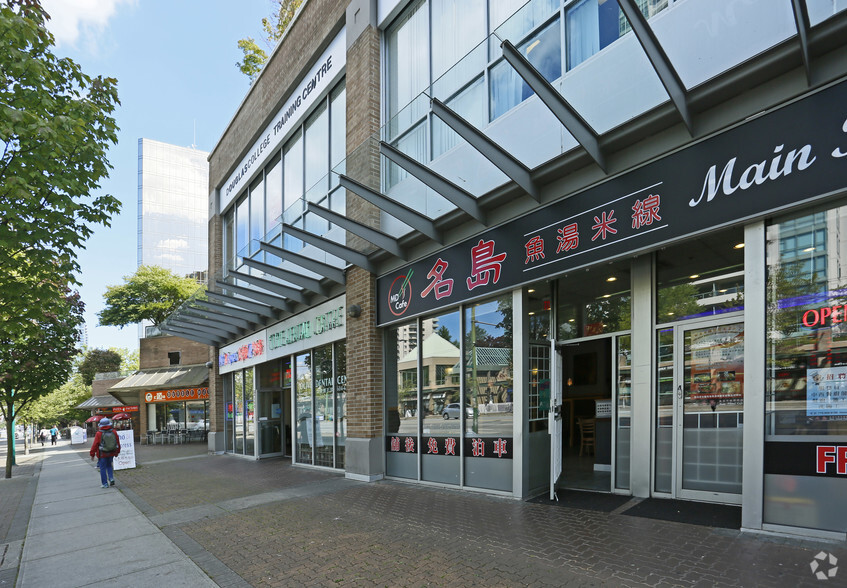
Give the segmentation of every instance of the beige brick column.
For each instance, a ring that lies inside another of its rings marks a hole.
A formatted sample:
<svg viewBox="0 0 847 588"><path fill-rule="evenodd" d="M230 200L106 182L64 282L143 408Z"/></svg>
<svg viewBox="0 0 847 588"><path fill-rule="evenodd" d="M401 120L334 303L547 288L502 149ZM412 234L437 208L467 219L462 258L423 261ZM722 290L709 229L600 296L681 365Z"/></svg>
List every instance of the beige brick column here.
<svg viewBox="0 0 847 588"><path fill-rule="evenodd" d="M364 480L376 480L384 475L383 438L383 402L381 334L375 327L376 315L375 276L360 268L354 266L347 274L346 292L348 305L358 305L362 308L361 316L347 319L347 392L348 434L346 449L346 469L348 477ZM352 0L347 9L347 71L346 78L347 100L347 175L374 188L379 188L379 161L378 146L373 139L379 130L380 114L380 40L376 22L376 2L372 0ZM347 217L374 227L379 227L379 210L348 191L347 196ZM348 233L347 245L362 250L374 247Z"/></svg>
<svg viewBox="0 0 847 588"><path fill-rule="evenodd" d="M208 448L210 452L224 452L224 405L222 380L218 370L217 354L218 350L210 346L208 356L213 365L209 372L209 381ZM210 198L210 216L208 238L208 246L209 264L207 276L207 288L212 289L216 275L223 266L223 221L218 211L217 200L219 196L218 192L214 191Z"/></svg>

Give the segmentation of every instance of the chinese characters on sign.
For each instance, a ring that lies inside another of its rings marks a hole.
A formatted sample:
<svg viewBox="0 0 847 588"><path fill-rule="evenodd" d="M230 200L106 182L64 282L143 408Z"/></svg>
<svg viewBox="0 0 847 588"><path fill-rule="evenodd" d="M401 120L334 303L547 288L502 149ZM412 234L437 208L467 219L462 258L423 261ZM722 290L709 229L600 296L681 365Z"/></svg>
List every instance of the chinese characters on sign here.
<svg viewBox="0 0 847 588"><path fill-rule="evenodd" d="M480 457L500 459L511 459L511 438L495 438L469 437L465 440L465 455L476 457ZM459 456L459 439L455 437L442 437L424 436L421 440L421 447L425 455ZM417 453L417 438L413 436L392 435L387 438L387 450L391 453Z"/></svg>
<svg viewBox="0 0 847 588"><path fill-rule="evenodd" d="M487 285L490 279L495 285L499 280L501 272L501 265L507 257L506 253L495 254L495 242L480 240L478 244L470 249L471 263L470 276L465 279L468 291L480 286ZM446 278L445 274L450 264L439 257L426 276L430 283L421 293L421 298L426 298L432 291L436 300L450 297L453 292L454 278ZM543 252L539 255L543 257Z"/></svg>

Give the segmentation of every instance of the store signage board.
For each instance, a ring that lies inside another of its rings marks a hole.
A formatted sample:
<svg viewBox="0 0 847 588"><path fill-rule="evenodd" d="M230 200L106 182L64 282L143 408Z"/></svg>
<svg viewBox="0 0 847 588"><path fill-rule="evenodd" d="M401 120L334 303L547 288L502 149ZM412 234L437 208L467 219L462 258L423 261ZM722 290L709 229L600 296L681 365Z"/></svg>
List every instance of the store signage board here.
<svg viewBox="0 0 847 588"><path fill-rule="evenodd" d="M268 360L265 354L266 344L266 330L262 330L220 349L218 355L218 367L221 374L227 373L253 366Z"/></svg>
<svg viewBox="0 0 847 588"><path fill-rule="evenodd" d="M209 391L208 387L201 387L199 388L178 389L172 390L151 391L145 393L145 400L147 403L170 402L182 401L205 400L209 400Z"/></svg>
<svg viewBox="0 0 847 588"><path fill-rule="evenodd" d="M346 338L346 294L326 302L279 323L267 329L267 360L283 357L339 340Z"/></svg>
<svg viewBox="0 0 847 588"><path fill-rule="evenodd" d="M220 212L224 211L236 196L248 185L251 178L262 169L263 165L278 148L312 106L332 85L343 74L346 63L346 29L342 29L330 45L301 80L292 94L286 98L282 105L232 173L220 188Z"/></svg>
<svg viewBox="0 0 847 588"><path fill-rule="evenodd" d="M674 241L738 223L830 195L847 187L847 82L841 82L659 159L546 206L380 277L377 282L378 325L385 325L541 280L604 260L626 257Z"/></svg>
<svg viewBox="0 0 847 588"><path fill-rule="evenodd" d="M134 441L133 430L122 430L117 432L119 439L121 448L120 452L113 460L113 470L132 469L136 467L136 463Z"/></svg>
<svg viewBox="0 0 847 588"><path fill-rule="evenodd" d="M847 479L847 444L838 441L830 442L784 442L766 441L765 445L764 458L764 474L819 477L831 477Z"/></svg>

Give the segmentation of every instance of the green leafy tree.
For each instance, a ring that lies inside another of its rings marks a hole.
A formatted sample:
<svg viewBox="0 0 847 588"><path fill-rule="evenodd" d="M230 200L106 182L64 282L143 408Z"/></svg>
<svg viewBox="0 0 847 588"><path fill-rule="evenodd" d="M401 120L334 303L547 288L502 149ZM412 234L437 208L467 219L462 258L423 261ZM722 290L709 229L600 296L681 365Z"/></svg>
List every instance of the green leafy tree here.
<svg viewBox="0 0 847 588"><path fill-rule="evenodd" d="M274 0L274 4L278 7L273 17L262 19L262 25L265 35L264 42L269 50L273 49L286 30L293 19L303 0ZM267 53L254 38L249 37L238 40L237 45L244 55L244 59L236 64L240 71L249 77L251 84L257 78L268 58Z"/></svg>
<svg viewBox="0 0 847 588"><path fill-rule="evenodd" d="M115 372L120 370L122 359L121 355L114 350L92 349L87 352L77 368L77 372L81 377L83 383L87 386L91 386L96 373Z"/></svg>
<svg viewBox="0 0 847 588"><path fill-rule="evenodd" d="M112 116L118 102L115 79L88 76L69 58L58 59L52 52L54 39L44 26L48 17L37 0L6 0L0 7L0 271L0 305L7 305L9 315L18 318L11 324L4 324L3 329L12 329L31 319L39 319L40 311L23 296L17 280L24 273L41 277L32 286L42 290L31 295L43 297L51 291L50 283L56 275L69 277L73 284L78 271L77 252L98 224L109 226L111 216L119 211L120 202L111 195L92 196L111 168L107 158L108 146L117 142L117 127Z"/></svg>
<svg viewBox="0 0 847 588"><path fill-rule="evenodd" d="M36 301L42 309L41 319L31 321L26 329L19 330L12 336L0 334L0 412L5 419L7 430L7 439L14 439L13 421L17 413L26 414L26 408L37 399L55 390L67 380L73 368L73 358L78 352L75 346L79 337L78 327L83 321L83 306L77 293L73 293L66 287L61 289L63 295L52 300ZM10 479L14 456L14 451L7 451L5 477Z"/></svg>
<svg viewBox="0 0 847 588"><path fill-rule="evenodd" d="M146 320L158 326L184 302L201 289L202 285L192 279L179 276L163 267L142 265L133 275L123 277L126 282L122 285L108 287L104 296L107 306L98 314L101 325L122 327L131 324L139 323Z"/></svg>
<svg viewBox="0 0 847 588"><path fill-rule="evenodd" d="M12 440L13 414L63 384L70 372L83 308L78 296L70 291L79 270L77 253L98 224L108 226L111 218L119 209L120 202L111 195L93 195L111 167L106 156L110 144L117 143L117 127L112 115L118 103L115 79L87 76L73 60L57 58L52 52L54 39L44 26L48 16L37 0L6 0L0 4L0 407ZM10 477L14 451L7 452L6 477Z"/></svg>

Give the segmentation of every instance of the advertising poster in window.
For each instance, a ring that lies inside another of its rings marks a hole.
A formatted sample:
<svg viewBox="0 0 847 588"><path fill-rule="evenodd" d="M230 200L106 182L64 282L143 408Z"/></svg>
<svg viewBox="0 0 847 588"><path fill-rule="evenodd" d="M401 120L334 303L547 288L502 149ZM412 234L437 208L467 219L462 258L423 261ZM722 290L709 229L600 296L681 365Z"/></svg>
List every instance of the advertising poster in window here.
<svg viewBox="0 0 847 588"><path fill-rule="evenodd" d="M847 417L847 366L811 369L807 370L807 390L806 401L807 417Z"/></svg>

